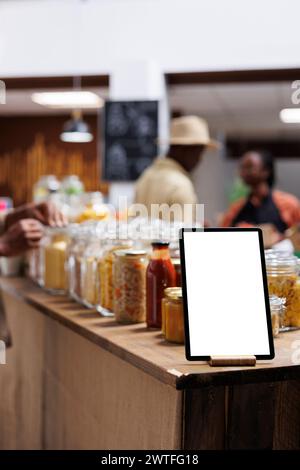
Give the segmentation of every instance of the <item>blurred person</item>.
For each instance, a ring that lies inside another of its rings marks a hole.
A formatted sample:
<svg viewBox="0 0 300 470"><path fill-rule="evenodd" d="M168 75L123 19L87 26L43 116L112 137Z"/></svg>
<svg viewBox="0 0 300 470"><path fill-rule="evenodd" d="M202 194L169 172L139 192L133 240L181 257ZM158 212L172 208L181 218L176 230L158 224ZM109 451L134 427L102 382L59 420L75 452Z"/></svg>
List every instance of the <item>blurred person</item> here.
<svg viewBox="0 0 300 470"><path fill-rule="evenodd" d="M206 148L217 148L218 144L210 139L208 127L206 121L196 116L182 116L184 117L174 118L171 122L169 143L170 145L167 155L163 158L156 158L150 167L145 170L136 183L135 203L145 205L150 216L151 212L151 204L166 204L170 207L174 204L179 204L182 208L186 204L196 205L198 201L194 187L190 175L199 163Z"/></svg>
<svg viewBox="0 0 300 470"><path fill-rule="evenodd" d="M28 250L38 247L44 232L43 225L56 226L64 226L67 222L65 217L53 203L45 202L38 204L27 204L19 207L13 210L9 210L6 214L1 214L0 225L0 257L11 257L20 255ZM4 341L7 347L11 345L11 335L6 320L5 309L0 289L0 340Z"/></svg>
<svg viewBox="0 0 300 470"><path fill-rule="evenodd" d="M275 175L274 161L271 154L260 150L249 150L241 158L239 168L240 175L243 181L250 189L249 195L240 199L231 205L221 221L221 226L226 227L261 226L269 236L271 245L282 239L285 231L290 227L300 222L300 202L296 197L288 193L274 189Z"/></svg>

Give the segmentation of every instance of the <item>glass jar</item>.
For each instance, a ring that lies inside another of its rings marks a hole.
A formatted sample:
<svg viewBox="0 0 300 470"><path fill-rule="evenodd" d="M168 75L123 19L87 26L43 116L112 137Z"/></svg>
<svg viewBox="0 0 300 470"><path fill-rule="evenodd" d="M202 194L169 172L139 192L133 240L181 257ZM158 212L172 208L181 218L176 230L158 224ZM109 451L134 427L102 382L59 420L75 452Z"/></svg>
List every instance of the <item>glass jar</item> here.
<svg viewBox="0 0 300 470"><path fill-rule="evenodd" d="M164 296L162 300L161 313L162 311L162 325L161 329L164 337L166 333L166 313L168 306L170 297L174 296L175 295L179 292L181 292L181 288L175 287L169 287L164 290Z"/></svg>
<svg viewBox="0 0 300 470"><path fill-rule="evenodd" d="M153 251L147 268L146 277L146 317L148 327L157 328L161 328L162 324L161 308L161 304L165 288L170 287L176 287L176 273L170 257L169 248L169 242L158 241L152 243Z"/></svg>
<svg viewBox="0 0 300 470"><path fill-rule="evenodd" d="M274 295L271 295L269 298L271 312L271 316L272 326L273 337L277 337L279 334L282 322L282 316L284 312L285 308L284 306L285 304L285 300Z"/></svg>
<svg viewBox="0 0 300 470"><path fill-rule="evenodd" d="M72 298L78 302L82 301L81 274L81 270L83 254L86 248L86 244L87 234L82 230L78 227L78 233L74 234L70 243L68 251L68 279L69 293Z"/></svg>
<svg viewBox="0 0 300 470"><path fill-rule="evenodd" d="M103 251L103 247L104 243L100 236L94 232L90 236L86 241L87 245L82 257L81 274L81 290L82 288L81 297L83 302L86 307L90 308L94 308L98 305L100 300L99 285L99 277L98 262L102 255Z"/></svg>
<svg viewBox="0 0 300 470"><path fill-rule="evenodd" d="M120 323L138 323L146 321L146 269L148 262L146 251L142 250L126 249L128 250L118 250L114 252L114 264L113 268L114 290L114 310L116 321Z"/></svg>
<svg viewBox="0 0 300 470"><path fill-rule="evenodd" d="M99 281L99 288L100 296L99 301L97 305L97 310L104 316L113 316L114 314L113 310L114 306L114 289L113 274L114 252L118 250L123 249L129 248L133 245L129 240L121 239L110 239L105 241L104 248L102 252L102 256L98 259L97 266L98 275Z"/></svg>
<svg viewBox="0 0 300 470"><path fill-rule="evenodd" d="M299 278L298 278L293 290L292 294L290 295L287 312L285 314L286 322L292 329L300 328L300 282Z"/></svg>
<svg viewBox="0 0 300 470"><path fill-rule="evenodd" d="M284 252L277 252L274 250L268 250L265 255L268 285L269 295L274 295L280 298L286 298L286 308L283 319L283 326L290 327L290 307L297 281L299 267L299 263L297 257L288 254Z"/></svg>
<svg viewBox="0 0 300 470"><path fill-rule="evenodd" d="M181 278L181 265L180 258L172 258L172 262L174 266L176 273L176 286L181 287L182 283Z"/></svg>
<svg viewBox="0 0 300 470"><path fill-rule="evenodd" d="M179 288L170 295L170 292L168 296L168 301L166 305L165 316L165 336L166 340L172 342L181 344L184 343L184 316L183 311L182 292L180 288Z"/></svg>
<svg viewBox="0 0 300 470"><path fill-rule="evenodd" d="M68 286L67 265L67 249L70 242L70 236L68 228L49 228L46 229L46 234L41 243L41 269L44 288L50 292L56 294L66 294Z"/></svg>
<svg viewBox="0 0 300 470"><path fill-rule="evenodd" d="M42 280L41 265L41 251L40 247L30 250L27 255L28 269L28 277L34 282L41 286L43 284Z"/></svg>

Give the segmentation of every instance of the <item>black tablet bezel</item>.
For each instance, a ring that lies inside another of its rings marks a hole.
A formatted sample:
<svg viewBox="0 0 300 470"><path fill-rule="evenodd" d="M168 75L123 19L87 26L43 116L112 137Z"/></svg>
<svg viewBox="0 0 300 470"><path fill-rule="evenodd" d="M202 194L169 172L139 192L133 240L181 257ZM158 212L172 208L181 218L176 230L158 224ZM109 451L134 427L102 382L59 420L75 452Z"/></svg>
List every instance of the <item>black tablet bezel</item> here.
<svg viewBox="0 0 300 470"><path fill-rule="evenodd" d="M249 232L254 232L258 233L260 252L262 273L264 288L265 304L266 312L269 343L270 355L254 355L259 360L272 359L275 357L274 344L272 330L271 313L270 309L268 287L266 269L264 251L262 232L260 228L182 228L180 231L180 252L181 264L182 286L184 318L185 342L185 351L187 360L192 361L209 360L211 356L193 356L192 357L190 347L189 323L186 279L185 255L184 248L184 232L232 232L236 231Z"/></svg>

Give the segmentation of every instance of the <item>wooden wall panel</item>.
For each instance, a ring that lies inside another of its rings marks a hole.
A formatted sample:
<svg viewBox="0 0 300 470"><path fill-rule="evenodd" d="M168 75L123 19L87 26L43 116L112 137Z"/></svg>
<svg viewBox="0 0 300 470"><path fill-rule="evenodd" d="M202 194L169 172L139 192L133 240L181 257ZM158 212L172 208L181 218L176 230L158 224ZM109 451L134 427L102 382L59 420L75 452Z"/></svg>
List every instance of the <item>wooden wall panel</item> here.
<svg viewBox="0 0 300 470"><path fill-rule="evenodd" d="M72 174L78 175L83 181L87 191L93 191L98 190L107 191L107 185L100 182L101 172L101 145L97 144L97 116L91 116L85 117L94 135L94 139L91 143L73 144L61 142L59 137L63 124L70 116L37 116L33 117L0 117L0 196L11 196L16 206L31 200L33 186L40 176L46 174L54 174L59 178Z"/></svg>

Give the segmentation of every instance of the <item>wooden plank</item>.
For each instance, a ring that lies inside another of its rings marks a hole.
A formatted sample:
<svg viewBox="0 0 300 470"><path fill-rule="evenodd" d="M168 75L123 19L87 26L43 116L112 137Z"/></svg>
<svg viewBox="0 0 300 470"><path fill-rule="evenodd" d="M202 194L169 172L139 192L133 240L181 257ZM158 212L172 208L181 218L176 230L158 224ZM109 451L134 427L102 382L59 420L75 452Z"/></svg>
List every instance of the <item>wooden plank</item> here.
<svg viewBox="0 0 300 470"><path fill-rule="evenodd" d="M273 449L282 450L300 449L300 381L291 381L289 382L283 382L277 384L276 404L275 405L276 410L274 439L273 444Z"/></svg>
<svg viewBox="0 0 300 470"><path fill-rule="evenodd" d="M205 362L188 362L185 358L184 347L180 345L173 345L163 340L159 331L149 331L144 324L130 325L119 325L112 319L101 318L95 311L85 309L66 297L57 297L49 295L41 289L33 285L31 281L23 278L1 279L1 287L12 295L22 298L24 302L28 303L47 316L57 321L97 345L156 378L161 381L179 389L188 389L239 384L280 381L300 378L300 364L294 363L292 354L294 351L293 344L295 340L300 340L300 330L283 334L275 340L276 358L271 361L258 361L256 367L211 367Z"/></svg>
<svg viewBox="0 0 300 470"><path fill-rule="evenodd" d="M0 366L0 449L40 449L42 441L42 412L43 400L42 396L43 384L43 373L44 329L45 317L28 305L4 293L4 300L6 308L9 313L7 317L14 342L13 346L7 350L7 364Z"/></svg>
<svg viewBox="0 0 300 470"><path fill-rule="evenodd" d="M220 450L224 449L225 424L225 387L211 387L200 390L188 390L184 392L184 435L183 448L186 450Z"/></svg>
<svg viewBox="0 0 300 470"><path fill-rule="evenodd" d="M250 384L230 387L228 401L228 424L226 434L226 447L229 449L272 449L273 445L273 437L275 425L275 406L276 386L272 383Z"/></svg>
<svg viewBox="0 0 300 470"><path fill-rule="evenodd" d="M99 347L52 320L47 318L45 397L45 414L44 449L146 449L179 449L181 444L182 393L163 383Z"/></svg>

